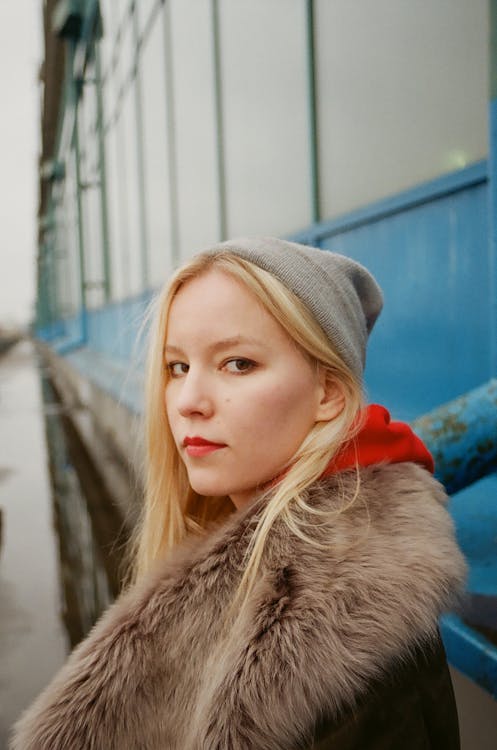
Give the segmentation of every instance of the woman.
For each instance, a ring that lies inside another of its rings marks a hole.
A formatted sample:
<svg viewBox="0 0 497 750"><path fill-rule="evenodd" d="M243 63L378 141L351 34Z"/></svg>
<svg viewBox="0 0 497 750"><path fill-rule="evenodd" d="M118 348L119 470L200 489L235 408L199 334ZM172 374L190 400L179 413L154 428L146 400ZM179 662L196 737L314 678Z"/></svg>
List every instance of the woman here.
<svg viewBox="0 0 497 750"><path fill-rule="evenodd" d="M177 272L159 300L148 366L148 463L146 501L136 546L135 582L109 610L18 724L12 747L16 750L106 749L267 750L307 748L414 749L452 750L459 746L455 702L436 622L460 592L465 566L455 541L442 487L433 479L431 455L405 424L392 423L383 407L364 407L361 387L367 337L382 307L382 295L374 279L362 266L343 256L270 238L223 243L203 253Z"/></svg>

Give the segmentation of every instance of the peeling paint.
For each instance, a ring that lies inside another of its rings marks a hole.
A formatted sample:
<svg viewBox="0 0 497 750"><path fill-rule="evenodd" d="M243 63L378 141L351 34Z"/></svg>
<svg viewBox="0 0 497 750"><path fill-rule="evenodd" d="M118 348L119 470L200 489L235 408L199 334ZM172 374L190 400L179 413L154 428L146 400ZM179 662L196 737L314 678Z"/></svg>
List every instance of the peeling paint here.
<svg viewBox="0 0 497 750"><path fill-rule="evenodd" d="M437 478L444 483L448 491L452 493L464 488L481 478L497 470L497 379L492 379L482 386L416 420L413 424L413 429L424 441L434 456Z"/></svg>

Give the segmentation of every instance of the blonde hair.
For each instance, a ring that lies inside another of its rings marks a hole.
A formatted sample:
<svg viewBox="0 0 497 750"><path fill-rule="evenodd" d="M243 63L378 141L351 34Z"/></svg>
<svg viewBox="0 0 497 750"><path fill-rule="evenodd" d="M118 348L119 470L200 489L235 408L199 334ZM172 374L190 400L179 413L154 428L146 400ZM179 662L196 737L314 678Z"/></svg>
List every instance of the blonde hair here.
<svg viewBox="0 0 497 750"><path fill-rule="evenodd" d="M362 387L348 367L334 350L327 337L303 303L275 277L251 263L228 252L199 255L176 272L156 301L146 375L145 428L146 449L145 466L145 501L132 545L134 579L141 577L157 559L165 556L189 534L202 531L213 521L220 520L234 510L229 497L203 497L194 492L189 483L187 473L174 442L163 405L168 373L164 360L164 348L170 306L179 290L189 281L213 269L224 272L243 284L278 322L308 358L343 390L344 410L331 422L317 422L302 443L275 484L267 493L267 498L252 538L239 591L249 591L255 580L261 561L267 536L276 519L281 517L295 535L306 538L295 510L310 509L305 502L304 492L309 485L320 477L330 460L359 428L359 416L363 401Z"/></svg>

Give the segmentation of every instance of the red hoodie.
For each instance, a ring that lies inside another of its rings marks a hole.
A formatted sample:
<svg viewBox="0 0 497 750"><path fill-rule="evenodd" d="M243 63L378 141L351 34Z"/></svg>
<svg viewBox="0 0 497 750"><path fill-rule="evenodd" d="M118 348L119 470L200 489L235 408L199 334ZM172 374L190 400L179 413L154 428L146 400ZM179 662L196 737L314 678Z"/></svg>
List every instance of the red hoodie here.
<svg viewBox="0 0 497 750"><path fill-rule="evenodd" d="M321 476L325 477L358 465L363 467L382 462L392 463L405 462L416 462L432 473L434 472L434 460L422 441L414 433L408 425L402 422L391 422L389 412L382 406L373 404L366 407L364 423L358 435L344 446L342 450L332 459Z"/></svg>

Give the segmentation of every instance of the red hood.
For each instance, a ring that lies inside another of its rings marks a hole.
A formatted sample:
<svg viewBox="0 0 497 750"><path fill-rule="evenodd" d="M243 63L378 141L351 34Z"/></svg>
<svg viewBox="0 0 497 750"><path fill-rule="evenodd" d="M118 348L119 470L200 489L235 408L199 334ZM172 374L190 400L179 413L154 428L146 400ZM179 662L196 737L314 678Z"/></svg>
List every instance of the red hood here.
<svg viewBox="0 0 497 750"><path fill-rule="evenodd" d="M420 464L430 472L434 473L434 460L422 441L414 433L408 425L402 422L391 422L389 412L382 406L373 404L366 407L363 425L357 436L348 443L344 447L330 462L322 476L327 476L359 465L363 467L382 462L392 463L405 462L414 462Z"/></svg>

